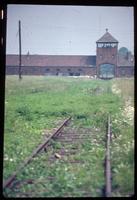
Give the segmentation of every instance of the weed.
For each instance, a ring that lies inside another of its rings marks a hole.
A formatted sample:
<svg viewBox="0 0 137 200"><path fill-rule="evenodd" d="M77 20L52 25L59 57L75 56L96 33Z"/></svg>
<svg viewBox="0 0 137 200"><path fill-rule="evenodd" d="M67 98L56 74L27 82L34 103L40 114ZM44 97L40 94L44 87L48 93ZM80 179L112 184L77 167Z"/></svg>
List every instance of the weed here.
<svg viewBox="0 0 137 200"><path fill-rule="evenodd" d="M97 80L76 79L65 77L33 77L25 76L20 83L17 76L6 76L5 107L4 147L4 159L3 178L7 179L22 161L30 155L34 148L39 145L43 139L42 133L44 129L50 130L56 127L57 122L65 117L72 116L73 120L73 126L77 128L99 128L98 134L93 132L93 139L82 144L70 145L71 149L81 149L79 153L71 158L81 159L84 163L75 167L69 164L66 164L67 160L56 160L55 163L49 165L48 160L48 156L51 152L48 152L35 158L22 173L19 178L23 179L32 178L39 180L41 176L45 180L40 184L23 185L22 192L30 192L29 196L41 197L56 196L84 196L84 191L91 194L93 197L100 196L104 185L104 173L102 164L105 153L105 141L104 137L106 132L106 125L108 114L111 114L112 124L111 162L114 170L112 171L113 185L113 196L127 195L133 193L134 157L134 144L133 125L128 123L128 119L121 114L125 106L125 102L130 96L132 107L134 102L133 79L115 79L107 81ZM120 95L113 93L111 88L114 83L121 91ZM58 150L61 148L61 145L52 140L53 149L48 151ZM16 193L12 194L8 190L4 193L8 196L19 197ZM53 177L54 181L47 181L49 177Z"/></svg>

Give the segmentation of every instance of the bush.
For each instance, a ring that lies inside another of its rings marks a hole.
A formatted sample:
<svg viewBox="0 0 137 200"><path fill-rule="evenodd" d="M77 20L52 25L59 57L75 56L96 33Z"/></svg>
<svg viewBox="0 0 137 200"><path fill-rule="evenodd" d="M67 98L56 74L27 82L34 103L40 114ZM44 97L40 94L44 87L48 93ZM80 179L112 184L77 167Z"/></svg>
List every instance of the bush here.
<svg viewBox="0 0 137 200"><path fill-rule="evenodd" d="M30 109L27 105L23 105L25 106L20 106L16 109L16 113L20 116L23 116L21 117L25 118L25 120L31 121L33 118L33 116Z"/></svg>

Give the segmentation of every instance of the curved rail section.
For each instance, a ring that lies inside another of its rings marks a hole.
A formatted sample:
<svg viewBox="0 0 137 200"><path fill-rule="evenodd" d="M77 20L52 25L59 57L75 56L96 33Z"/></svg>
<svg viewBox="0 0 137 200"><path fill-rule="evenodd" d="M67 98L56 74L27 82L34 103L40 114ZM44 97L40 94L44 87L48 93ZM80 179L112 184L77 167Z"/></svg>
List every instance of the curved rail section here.
<svg viewBox="0 0 137 200"><path fill-rule="evenodd" d="M11 184L15 179L18 173L30 162L33 158L34 157L43 149L47 147L49 143L53 138L58 136L64 126L68 124L67 123L71 120L71 117L67 118L57 130L45 141L36 148L33 152L24 162L6 181L4 181L3 185L3 189L9 187Z"/></svg>

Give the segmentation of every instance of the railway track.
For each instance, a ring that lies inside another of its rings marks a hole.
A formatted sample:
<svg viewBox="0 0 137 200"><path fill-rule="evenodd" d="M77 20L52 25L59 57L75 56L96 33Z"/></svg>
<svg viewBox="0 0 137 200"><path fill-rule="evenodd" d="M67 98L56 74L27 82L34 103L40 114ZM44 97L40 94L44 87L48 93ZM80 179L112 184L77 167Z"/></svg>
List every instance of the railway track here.
<svg viewBox="0 0 137 200"><path fill-rule="evenodd" d="M36 156L39 152L48 146L52 138L56 137L60 132L63 127L69 122L71 118L67 118L69 119L66 119L58 129L45 141L37 147L29 157L29 158L26 159L25 162L23 162L13 174L5 181L4 180L3 187L4 188L9 187L12 182L13 182L17 175L20 171L21 170Z"/></svg>
<svg viewBox="0 0 137 200"><path fill-rule="evenodd" d="M80 154L85 143L90 144L92 140L96 141L98 140L98 135L100 131L93 128L74 128L73 125L69 126L71 119L72 118L69 118L64 121L61 125L49 138L36 148L29 158L26 159L24 163L22 163L20 167L5 181L4 180L3 187L4 191L9 191L4 193L9 197L11 192L16 197L32 197L32 193L34 195L35 191L34 190L30 191L23 191L22 188L25 185L34 185L34 188L37 188L37 184L41 183L44 184L48 182L49 184L55 181L56 181L56 177L52 176L53 175L49 176L49 175L45 178L38 180L34 178L21 179L19 175L23 173L23 171L27 168L29 163L31 164L35 158L40 158L41 155L45 157L46 157L47 164L50 166L57 161L61 163L66 165L71 166L71 165L76 168L80 165L86 165L87 161L81 158ZM108 170L110 170L110 164L106 163L105 167L104 172L107 171L106 176L106 196L110 196L111 191L110 172L109 173L109 178L108 175ZM83 191L83 197L92 197L92 193L85 189L85 191ZM104 137L100 135L99 142L103 144L105 147L105 137ZM110 160L106 156L105 160ZM37 193L41 193L42 191L43 190L39 191L41 192L37 191ZM100 195L103 191L99 191ZM106 154L107 156L108 154L108 149ZM42 192L45 193L46 189ZM102 162L102 166L103 164L105 162ZM44 164L43 166L43 171L44 169ZM110 128L108 124L109 130ZM109 145L107 142L107 146ZM106 171L106 167L107 165L107 169ZM73 197L73 193L72 191L72 195Z"/></svg>

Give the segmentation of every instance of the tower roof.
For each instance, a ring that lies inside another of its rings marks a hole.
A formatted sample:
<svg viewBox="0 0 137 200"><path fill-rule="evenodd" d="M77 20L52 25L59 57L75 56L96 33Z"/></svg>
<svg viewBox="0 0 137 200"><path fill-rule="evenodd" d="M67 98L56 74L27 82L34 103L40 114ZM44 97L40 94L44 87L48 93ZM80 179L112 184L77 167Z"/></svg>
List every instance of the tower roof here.
<svg viewBox="0 0 137 200"><path fill-rule="evenodd" d="M117 41L108 31L108 29L106 29L106 33L98 40L97 39L96 43L111 42L114 43L118 43L118 39Z"/></svg>

